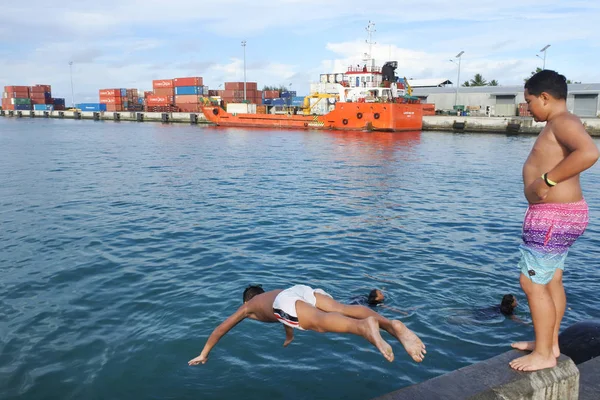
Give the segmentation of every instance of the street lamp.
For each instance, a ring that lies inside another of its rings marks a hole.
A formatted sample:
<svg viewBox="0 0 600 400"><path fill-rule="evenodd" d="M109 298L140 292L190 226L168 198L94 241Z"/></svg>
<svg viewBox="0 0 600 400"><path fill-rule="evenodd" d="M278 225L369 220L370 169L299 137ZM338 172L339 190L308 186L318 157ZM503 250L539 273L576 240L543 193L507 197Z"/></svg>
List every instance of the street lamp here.
<svg viewBox="0 0 600 400"><path fill-rule="evenodd" d="M544 52L543 53L543 57L542 57L538 54L536 54L537 57L543 60L543 68L541 69L545 69L546 55L546 51L550 46L549 44L545 46L540 50L540 53Z"/></svg>
<svg viewBox="0 0 600 400"><path fill-rule="evenodd" d="M72 69L73 61L69 61L70 71L71 90L72 94L72 108L75 108L74 96L73 81Z"/></svg>
<svg viewBox="0 0 600 400"><path fill-rule="evenodd" d="M245 40L241 42L241 46L243 47L244 61L244 102L246 102L246 60L246 42Z"/></svg>
<svg viewBox="0 0 600 400"><path fill-rule="evenodd" d="M450 58L450 61L458 65L458 71L456 88L455 99L454 105L456 106L457 105L457 101L460 83L460 74L461 62L461 58L464 53L464 51L462 51L454 57L458 59L458 63Z"/></svg>

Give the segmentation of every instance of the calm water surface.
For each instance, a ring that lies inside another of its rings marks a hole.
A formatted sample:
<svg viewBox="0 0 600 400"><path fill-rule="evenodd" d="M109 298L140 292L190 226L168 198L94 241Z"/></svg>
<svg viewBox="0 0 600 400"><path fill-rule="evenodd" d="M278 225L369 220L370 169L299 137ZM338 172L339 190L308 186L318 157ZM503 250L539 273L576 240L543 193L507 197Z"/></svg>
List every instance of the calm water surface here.
<svg viewBox="0 0 600 400"><path fill-rule="evenodd" d="M454 323L452 317L462 310L496 304L504 293L514 292L522 302L519 316L530 321L527 304L518 285L518 251L521 223L526 206L521 189L521 166L535 138L441 133L335 133L226 129L174 125L0 118L0 399L226 399L231 398L368 399L506 352L511 341L532 338L532 327L497 318L477 323ZM267 290L302 283L322 288L344 302L377 286L387 293L387 305L409 312L408 317L383 308L380 312L390 318L399 318L422 337L429 351L423 364L414 364L395 342L396 361L389 363L359 336L299 332L289 348L283 349L284 328L245 320L220 341L206 365L190 368L186 361L198 355L212 329L240 306L242 289L250 283L262 283ZM595 296L600 290L597 249L600 245L600 168L596 166L581 178L592 213L588 230L570 252L565 279L569 302L564 325L600 316Z"/></svg>

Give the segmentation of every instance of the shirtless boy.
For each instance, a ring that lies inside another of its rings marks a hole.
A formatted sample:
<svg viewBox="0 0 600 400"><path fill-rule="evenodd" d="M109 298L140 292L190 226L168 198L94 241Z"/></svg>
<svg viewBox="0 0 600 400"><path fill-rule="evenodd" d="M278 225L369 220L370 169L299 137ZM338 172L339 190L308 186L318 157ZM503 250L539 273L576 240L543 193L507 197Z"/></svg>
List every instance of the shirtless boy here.
<svg viewBox="0 0 600 400"><path fill-rule="evenodd" d="M564 264L569 248L584 231L588 223L588 207L583 197L579 174L594 165L600 155L598 149L579 119L568 112L566 103L567 86L565 77L551 70L543 70L530 78L525 85L525 99L532 115L536 121L545 121L546 125L538 137L523 167L524 194L529 203L523 225L523 243L520 247L521 257L519 264L521 269L520 282L529 302L534 328L535 342L513 342L512 347L522 350L532 350L530 354L511 361L510 366L516 370L533 371L556 366L556 359L559 355L558 334L566 305L566 297L562 281Z"/></svg>
<svg viewBox="0 0 600 400"><path fill-rule="evenodd" d="M245 318L270 323L282 322L286 336L283 346L288 346L294 338L293 329L308 330L319 332L352 333L363 337L376 347L389 362L393 361L394 355L391 346L381 337L380 329L384 330L400 341L409 355L417 362L421 362L426 352L422 341L400 321L387 319L367 307L356 305L344 305L335 301L330 295L320 289L313 289L304 285L297 285L285 290L280 289L266 292L259 286L249 286L243 293L243 305L212 332L199 356L189 361L188 365L206 364L210 351L225 334Z"/></svg>

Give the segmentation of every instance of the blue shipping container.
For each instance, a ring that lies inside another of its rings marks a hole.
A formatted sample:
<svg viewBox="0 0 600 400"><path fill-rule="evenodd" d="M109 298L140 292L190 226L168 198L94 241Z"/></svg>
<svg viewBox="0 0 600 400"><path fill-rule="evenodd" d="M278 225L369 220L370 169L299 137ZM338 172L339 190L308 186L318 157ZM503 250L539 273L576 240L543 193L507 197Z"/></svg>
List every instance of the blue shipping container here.
<svg viewBox="0 0 600 400"><path fill-rule="evenodd" d="M272 99L272 103L270 103L274 106L282 106L286 105L286 100L282 98L275 98L277 99Z"/></svg>
<svg viewBox="0 0 600 400"><path fill-rule="evenodd" d="M44 92L44 95L45 99L50 99L51 97L51 92Z"/></svg>
<svg viewBox="0 0 600 400"><path fill-rule="evenodd" d="M53 105L49 104L35 104L33 109L37 111L53 111L54 107Z"/></svg>
<svg viewBox="0 0 600 400"><path fill-rule="evenodd" d="M127 95L127 89L123 88L121 90L121 97L126 97Z"/></svg>
<svg viewBox="0 0 600 400"><path fill-rule="evenodd" d="M262 99L262 104L265 105L272 105L272 99Z"/></svg>
<svg viewBox="0 0 600 400"><path fill-rule="evenodd" d="M94 103L81 103L76 105L76 109L77 108L83 111L93 111L95 112L106 111L106 104Z"/></svg>
<svg viewBox="0 0 600 400"><path fill-rule="evenodd" d="M30 110L32 109L30 104L22 104L20 105L15 105L15 110L22 110L20 111L26 110Z"/></svg>
<svg viewBox="0 0 600 400"><path fill-rule="evenodd" d="M281 98L289 98L296 97L296 91L282 91L280 95Z"/></svg>
<svg viewBox="0 0 600 400"><path fill-rule="evenodd" d="M65 104L65 99L63 98L54 98L53 100L53 104L56 105L60 105L64 106Z"/></svg>
<svg viewBox="0 0 600 400"><path fill-rule="evenodd" d="M183 86L181 87L175 87L175 95L199 95L203 94L203 89L200 85L200 87L192 86Z"/></svg>

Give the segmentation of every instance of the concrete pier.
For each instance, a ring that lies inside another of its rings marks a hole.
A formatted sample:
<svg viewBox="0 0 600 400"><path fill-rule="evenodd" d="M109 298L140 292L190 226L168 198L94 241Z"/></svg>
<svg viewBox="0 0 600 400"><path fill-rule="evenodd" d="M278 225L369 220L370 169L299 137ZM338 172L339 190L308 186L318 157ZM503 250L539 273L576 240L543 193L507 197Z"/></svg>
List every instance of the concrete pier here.
<svg viewBox="0 0 600 400"><path fill-rule="evenodd" d="M485 117L463 116L423 116L423 131L453 131L459 133L490 133L513 134L524 134L537 135L546 123L535 122L532 117ZM124 121L151 122L205 124L210 124L201 112L195 113L128 112L116 112L40 111L17 111L5 110L0 112L0 116L22 118L55 118ZM600 137L600 118L582 118L583 123L590 135Z"/></svg>
<svg viewBox="0 0 600 400"><path fill-rule="evenodd" d="M570 358L561 355L555 368L531 372L522 372L511 369L508 363L512 360L528 353L512 350L498 356L457 370L452 372L406 388L379 397L374 400L427 400L431 399L460 400L468 399L487 400L575 400L579 398L580 373L577 367Z"/></svg>
<svg viewBox="0 0 600 400"><path fill-rule="evenodd" d="M423 116L423 131L444 131L467 132L474 133L481 132L514 134L533 134L537 135L545 126L545 122L535 122L532 117L482 117L460 116ZM600 136L600 118L580 118L589 133L593 136Z"/></svg>

